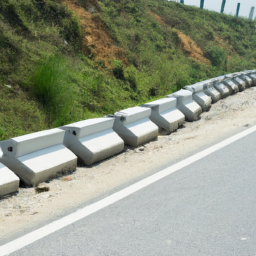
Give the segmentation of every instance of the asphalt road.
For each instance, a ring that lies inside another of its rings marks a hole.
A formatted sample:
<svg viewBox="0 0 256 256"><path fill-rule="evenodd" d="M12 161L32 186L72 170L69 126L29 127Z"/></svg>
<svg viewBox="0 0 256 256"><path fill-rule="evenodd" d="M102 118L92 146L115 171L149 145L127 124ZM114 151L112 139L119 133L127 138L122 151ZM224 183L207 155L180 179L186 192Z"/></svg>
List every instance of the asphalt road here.
<svg viewBox="0 0 256 256"><path fill-rule="evenodd" d="M184 168L117 202L34 243L10 255L45 255L49 256L56 255L104 255L114 256L119 255L215 255L246 255L256 255L256 132L251 134Z"/></svg>

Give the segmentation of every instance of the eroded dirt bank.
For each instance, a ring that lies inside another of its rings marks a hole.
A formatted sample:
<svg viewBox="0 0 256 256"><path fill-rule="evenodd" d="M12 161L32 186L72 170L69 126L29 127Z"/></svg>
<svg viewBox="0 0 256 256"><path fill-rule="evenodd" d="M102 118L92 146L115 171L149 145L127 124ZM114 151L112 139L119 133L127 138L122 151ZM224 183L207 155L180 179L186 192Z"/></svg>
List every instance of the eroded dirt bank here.
<svg viewBox="0 0 256 256"><path fill-rule="evenodd" d="M138 149L127 148L125 152L97 164L91 167L78 167L76 171L66 177L61 177L44 184L49 187L49 191L37 194L33 188L23 188L15 195L0 200L0 239L5 238L23 229L57 216L62 212L98 196L118 186L148 173L156 168L185 156L193 152L206 145L216 142L224 136L228 136L240 128L244 128L256 125L256 88L250 88L245 91L229 97L214 104L210 112L203 113L201 120L193 123L186 123L184 128L176 132L169 135L159 135L158 139L149 143Z"/></svg>

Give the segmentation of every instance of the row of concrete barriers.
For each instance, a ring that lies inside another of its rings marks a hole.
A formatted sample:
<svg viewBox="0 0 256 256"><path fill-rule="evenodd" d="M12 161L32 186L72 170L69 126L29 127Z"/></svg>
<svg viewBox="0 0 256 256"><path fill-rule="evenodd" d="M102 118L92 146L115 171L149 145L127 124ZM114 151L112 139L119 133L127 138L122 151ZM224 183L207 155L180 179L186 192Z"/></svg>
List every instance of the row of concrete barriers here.
<svg viewBox="0 0 256 256"><path fill-rule="evenodd" d="M212 103L251 86L256 85L256 70L251 70L222 76L188 86L183 89L164 98L136 107L123 110L114 114L99 118L86 120L53 129L26 135L0 142L0 196L9 194L18 191L20 179L29 186L36 186L52 177L59 172L75 170L78 157L84 164L89 165L124 151L124 144L134 147L144 144L156 138L158 135L159 128L172 132L176 130L187 121L193 122L200 118L200 114L204 111L209 111Z"/></svg>

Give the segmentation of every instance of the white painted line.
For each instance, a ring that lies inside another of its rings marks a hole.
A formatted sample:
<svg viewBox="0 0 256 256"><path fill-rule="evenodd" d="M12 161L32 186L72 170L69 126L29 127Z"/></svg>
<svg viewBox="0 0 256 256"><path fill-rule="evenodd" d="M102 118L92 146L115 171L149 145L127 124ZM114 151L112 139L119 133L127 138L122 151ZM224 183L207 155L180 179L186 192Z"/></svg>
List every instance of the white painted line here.
<svg viewBox="0 0 256 256"><path fill-rule="evenodd" d="M256 131L256 126L251 128L219 143L188 158L161 171L134 184L101 200L97 202L87 206L71 214L47 225L28 234L21 237L0 247L0 256L4 256L14 252L28 245L61 229L98 211L128 196L173 173L197 161L242 138Z"/></svg>

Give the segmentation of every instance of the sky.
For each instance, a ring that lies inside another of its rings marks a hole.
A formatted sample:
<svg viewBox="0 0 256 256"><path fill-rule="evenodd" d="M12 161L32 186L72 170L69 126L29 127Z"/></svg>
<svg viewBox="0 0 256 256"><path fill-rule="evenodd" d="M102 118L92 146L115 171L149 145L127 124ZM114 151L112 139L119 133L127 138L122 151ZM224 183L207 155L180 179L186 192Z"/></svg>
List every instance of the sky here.
<svg viewBox="0 0 256 256"><path fill-rule="evenodd" d="M235 15L236 13L237 3L241 2L240 13L239 11L239 16L249 17L249 14L252 6L256 7L256 0L226 0L225 10L224 12L228 14L232 14ZM204 0L204 8L206 9L213 10L219 12L220 12L222 1L223 0ZM188 5L200 6L200 0L184 0L185 4ZM255 18L256 13L256 9L255 8L254 17ZM180 2L179 0L176 1Z"/></svg>

